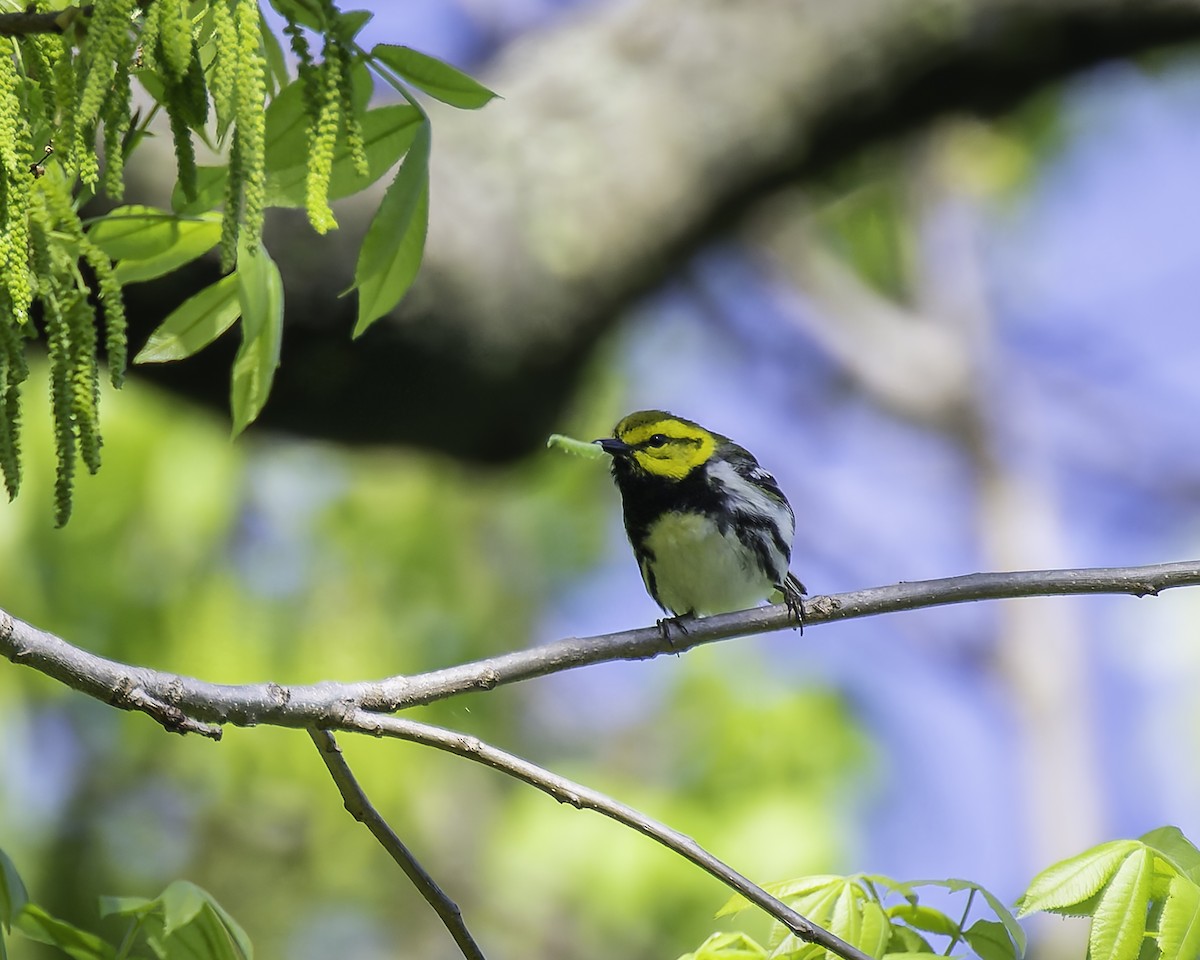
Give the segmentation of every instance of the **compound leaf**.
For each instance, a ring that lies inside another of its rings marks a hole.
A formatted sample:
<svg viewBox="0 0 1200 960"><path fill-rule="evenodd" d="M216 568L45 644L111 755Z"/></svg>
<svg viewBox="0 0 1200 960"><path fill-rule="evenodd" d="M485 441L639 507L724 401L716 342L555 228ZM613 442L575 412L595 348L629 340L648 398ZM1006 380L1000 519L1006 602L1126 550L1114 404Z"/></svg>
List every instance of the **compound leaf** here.
<svg viewBox="0 0 1200 960"><path fill-rule="evenodd" d="M1183 834L1176 826L1164 826L1149 832L1139 838L1141 842L1151 847L1189 879L1195 883L1200 883L1200 852Z"/></svg>
<svg viewBox="0 0 1200 960"><path fill-rule="evenodd" d="M1117 840L1098 845L1076 856L1054 864L1036 876L1019 902L1019 917L1038 911L1070 913L1072 908L1090 899L1107 884L1123 861L1143 847L1137 840Z"/></svg>

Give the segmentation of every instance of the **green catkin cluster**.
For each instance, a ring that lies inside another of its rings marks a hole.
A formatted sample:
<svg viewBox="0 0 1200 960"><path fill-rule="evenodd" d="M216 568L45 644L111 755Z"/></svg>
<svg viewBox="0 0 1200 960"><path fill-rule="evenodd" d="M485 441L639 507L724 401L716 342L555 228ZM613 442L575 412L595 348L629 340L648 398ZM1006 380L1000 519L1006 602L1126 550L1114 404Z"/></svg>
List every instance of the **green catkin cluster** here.
<svg viewBox="0 0 1200 960"><path fill-rule="evenodd" d="M30 193L32 185L32 146L26 111L22 109L21 82L13 57L16 51L11 41L0 39L0 469L9 498L16 497L20 484L20 388L28 373L22 341L34 292L28 264Z"/></svg>
<svg viewBox="0 0 1200 960"><path fill-rule="evenodd" d="M309 126L309 160L307 170L305 203L311 225L318 233L323 234L337 226L328 202L328 194L333 161L342 112L341 83L341 61L336 54L336 42L328 36L323 53L318 100L317 120Z"/></svg>
<svg viewBox="0 0 1200 960"><path fill-rule="evenodd" d="M125 139L131 124L131 60L134 53L132 39L120 53L112 83L111 93L105 102L101 115L104 126L104 154L105 158L104 187L106 194L113 199L122 199L124 192Z"/></svg>
<svg viewBox="0 0 1200 960"><path fill-rule="evenodd" d="M186 198L190 201L196 199L197 175L194 147L189 126L180 112L168 106L168 115L172 136L180 186Z"/></svg>
<svg viewBox="0 0 1200 960"><path fill-rule="evenodd" d="M242 201L240 228L248 238L245 245L249 251L256 251L262 233L265 205L265 137L266 61L261 49L260 18L257 0L235 0L234 18L237 37L238 67L235 114L237 131L239 176Z"/></svg>
<svg viewBox="0 0 1200 960"><path fill-rule="evenodd" d="M56 124L55 118L58 108L55 95L54 66L62 55L62 39L56 35L42 34L32 34L23 39L21 50L26 76L35 82L28 85L29 96L28 101L30 119L36 126L40 126L48 133Z"/></svg>
<svg viewBox="0 0 1200 960"><path fill-rule="evenodd" d="M223 273L232 270L236 263L239 228L241 213L242 183L241 142L239 131L235 128L231 141L224 201L224 209L219 247L221 266Z"/></svg>
<svg viewBox="0 0 1200 960"><path fill-rule="evenodd" d="M353 51L348 45L339 41L336 47L336 54L339 61L339 83L340 105L345 131L346 142L356 174L365 178L369 173L364 136L361 123L353 103Z"/></svg>
<svg viewBox="0 0 1200 960"><path fill-rule="evenodd" d="M20 81L12 55L14 51L11 40L0 40L0 283L6 295L7 311L0 318L0 326L10 326L15 329L26 324L33 294L27 263L29 197L33 177L29 127L20 103L19 91Z"/></svg>
<svg viewBox="0 0 1200 960"><path fill-rule="evenodd" d="M94 127L109 94L118 65L128 57L131 20L136 8L136 0L107 0L96 5L88 23L86 43L82 47L79 73L81 86L78 100L76 123L82 127Z"/></svg>
<svg viewBox="0 0 1200 960"><path fill-rule="evenodd" d="M97 342L94 313L86 298L81 295L74 299L66 318L69 331L69 350L68 367L70 375L71 409L73 424L78 437L80 457L93 475L99 468L101 439L98 427L99 369L97 358Z"/></svg>
<svg viewBox="0 0 1200 960"><path fill-rule="evenodd" d="M157 72L163 83L163 99L171 130L180 186L188 201L196 198L197 176L194 145L191 130L201 130L208 118L208 92L198 50L194 41L192 20L188 14L188 4L182 0L158 0L147 7L141 31L139 50L146 65Z"/></svg>
<svg viewBox="0 0 1200 960"><path fill-rule="evenodd" d="M319 69L315 63L307 38L301 26L295 20L288 20L284 28L284 33L288 36L290 46L298 61L298 76L303 88L304 100L310 123L315 123L319 99L320 80Z"/></svg>
<svg viewBox="0 0 1200 960"><path fill-rule="evenodd" d="M186 0L155 0L147 9L147 24L153 21L157 43L155 48L156 62L162 66L171 79L181 82L189 70L192 57L192 24Z"/></svg>
<svg viewBox="0 0 1200 960"><path fill-rule="evenodd" d="M298 60L298 70L309 120L308 137L309 162L307 170L305 203L311 225L321 234L337 226L329 202L330 181L339 132L344 132L345 142L357 175L368 176L369 168L362 126L354 107L353 77L354 53L352 44L341 36L337 28L337 12L332 3L327 0L322 5L326 29L321 64L315 63L306 35L298 23L291 19L283 29Z"/></svg>
<svg viewBox="0 0 1200 960"><path fill-rule="evenodd" d="M230 98L234 129L231 141L220 246L222 269L228 271L235 265L240 235L246 236L245 247L251 251L256 250L261 237L265 208L265 135L266 61L261 48L260 21L257 0L217 0L230 3L233 34L234 66ZM214 30L221 29L222 14L215 17Z"/></svg>
<svg viewBox="0 0 1200 960"><path fill-rule="evenodd" d="M229 0L211 0L210 11L212 20L214 57L210 70L208 86L222 130L235 118L234 94L238 73L238 53L237 30Z"/></svg>
<svg viewBox="0 0 1200 960"><path fill-rule="evenodd" d="M75 140L75 132L78 101L78 90L73 60L69 46L60 41L56 57L52 60L53 82L53 95L56 105L59 132L57 150L64 155L68 164L74 166L70 162L70 151Z"/></svg>
<svg viewBox="0 0 1200 960"><path fill-rule="evenodd" d="M95 274L99 300L105 320L112 379L119 383L125 364L125 318L118 285L109 259L86 237L70 197L70 181L58 174L43 177L34 193L31 208L30 254L38 283L38 294L44 307L57 464L55 488L56 521L61 527L69 518L76 457L80 457L92 473L99 469L101 440L98 423L99 376L95 312L88 299L89 292L76 263L81 256Z"/></svg>
<svg viewBox="0 0 1200 960"><path fill-rule="evenodd" d="M51 404L53 415L57 464L55 486L55 509L56 525L62 527L69 517L77 447L72 384L70 325L68 317L80 296L73 288L68 290L66 302L54 298L52 308L49 303L46 313L46 336L50 370Z"/></svg>
<svg viewBox="0 0 1200 960"><path fill-rule="evenodd" d="M160 31L160 18L162 14L164 4L152 3L144 7L144 15L138 42L138 54L145 65L150 68L158 67L158 55Z"/></svg>
<svg viewBox="0 0 1200 960"><path fill-rule="evenodd" d="M106 342L111 382L118 387L123 383L126 365L126 319L120 285L110 260L87 236L68 193L59 188L57 180L43 181L42 196L57 231L70 239L74 247L91 269L96 279L97 293L106 329ZM81 281L77 285L86 297L87 289ZM91 354L95 354L93 333Z"/></svg>
<svg viewBox="0 0 1200 960"><path fill-rule="evenodd" d="M127 323L121 287L110 260L101 250L88 240L80 245L82 254L96 276L99 300L105 324L105 348L111 384L117 388L123 386L127 365Z"/></svg>
<svg viewBox="0 0 1200 960"><path fill-rule="evenodd" d="M12 325L0 322L0 469L10 501L18 494L21 479L20 460L20 387L29 374L20 334ZM0 311L9 306L6 293L0 289Z"/></svg>

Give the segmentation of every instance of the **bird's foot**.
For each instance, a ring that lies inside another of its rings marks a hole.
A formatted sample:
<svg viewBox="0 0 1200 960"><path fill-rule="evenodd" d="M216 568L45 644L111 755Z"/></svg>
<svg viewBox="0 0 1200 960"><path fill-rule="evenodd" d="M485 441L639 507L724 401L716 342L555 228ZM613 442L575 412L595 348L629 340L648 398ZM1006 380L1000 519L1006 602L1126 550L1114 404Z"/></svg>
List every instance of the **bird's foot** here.
<svg viewBox="0 0 1200 960"><path fill-rule="evenodd" d="M695 620L695 615L690 613L664 618L657 621L657 626L664 642L670 647L675 647L675 639L672 635L672 631L678 631L677 636L684 637L689 633L687 625Z"/></svg>
<svg viewBox="0 0 1200 960"><path fill-rule="evenodd" d="M804 587L792 578L788 579L783 588L783 599L788 610L793 629L797 629L802 636L805 619L804 604Z"/></svg>

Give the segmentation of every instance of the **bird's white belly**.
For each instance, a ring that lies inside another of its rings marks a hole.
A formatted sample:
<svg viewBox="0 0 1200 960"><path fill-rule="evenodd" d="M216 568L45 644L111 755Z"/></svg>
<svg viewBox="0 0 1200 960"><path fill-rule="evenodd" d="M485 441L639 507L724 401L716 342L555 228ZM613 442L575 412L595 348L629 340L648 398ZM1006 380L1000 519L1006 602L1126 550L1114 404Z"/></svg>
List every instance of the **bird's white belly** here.
<svg viewBox="0 0 1200 960"><path fill-rule="evenodd" d="M775 587L761 570L753 551L742 545L732 531L722 534L712 520L700 514L667 513L654 523L648 533L646 544L654 553L653 574L659 602L677 615L692 612L703 615L748 608L758 604L772 593ZM650 578L647 569L643 568L643 576L649 588Z"/></svg>

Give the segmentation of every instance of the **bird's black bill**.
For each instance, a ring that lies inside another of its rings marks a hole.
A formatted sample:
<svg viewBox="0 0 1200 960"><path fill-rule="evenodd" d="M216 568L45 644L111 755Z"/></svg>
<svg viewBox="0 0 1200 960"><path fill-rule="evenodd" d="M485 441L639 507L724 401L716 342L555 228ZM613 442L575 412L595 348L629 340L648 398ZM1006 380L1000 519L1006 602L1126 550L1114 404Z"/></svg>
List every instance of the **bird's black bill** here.
<svg viewBox="0 0 1200 960"><path fill-rule="evenodd" d="M614 457L628 455L633 449L633 447L621 440L614 438L605 438L592 441L598 445L607 453Z"/></svg>

